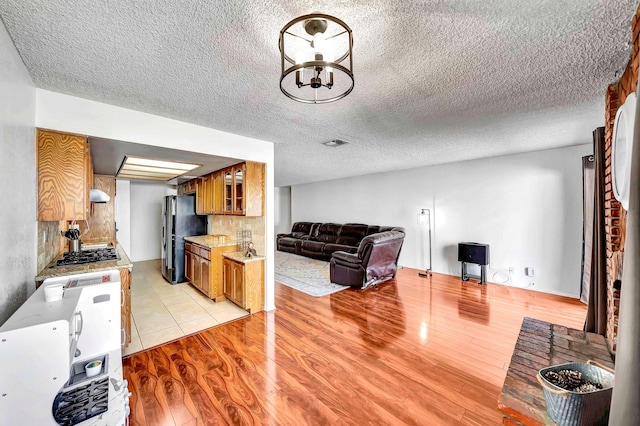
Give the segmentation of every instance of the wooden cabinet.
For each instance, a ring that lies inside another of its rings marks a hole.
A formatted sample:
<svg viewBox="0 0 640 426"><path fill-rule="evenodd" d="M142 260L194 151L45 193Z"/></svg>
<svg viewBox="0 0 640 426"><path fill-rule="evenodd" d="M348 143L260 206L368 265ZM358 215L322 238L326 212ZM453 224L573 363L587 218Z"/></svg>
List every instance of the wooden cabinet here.
<svg viewBox="0 0 640 426"><path fill-rule="evenodd" d="M224 291L225 296L241 307L252 313L258 312L264 310L264 269L263 260L256 260L244 263L223 257Z"/></svg>
<svg viewBox="0 0 640 426"><path fill-rule="evenodd" d="M196 214L216 214L250 216L264 216L264 202L265 164L247 161L189 181L195 186L196 200ZM178 191L187 194L186 186Z"/></svg>
<svg viewBox="0 0 640 426"><path fill-rule="evenodd" d="M221 170L213 173L213 214L224 214L224 193L225 189L224 176L224 172L225 171Z"/></svg>
<svg viewBox="0 0 640 426"><path fill-rule="evenodd" d="M215 247L207 247L194 243L185 243L185 275L188 281L214 301L220 301L225 300L224 292L223 288L222 253L233 251L237 249L235 245Z"/></svg>
<svg viewBox="0 0 640 426"><path fill-rule="evenodd" d="M121 289L121 323L122 337L121 344L124 349L131 343L131 272L128 268L124 268L120 269Z"/></svg>
<svg viewBox="0 0 640 426"><path fill-rule="evenodd" d="M212 173L197 179L196 188L196 214L214 214L214 203L215 197L213 185L214 178Z"/></svg>
<svg viewBox="0 0 640 426"><path fill-rule="evenodd" d="M42 129L37 129L37 165L38 187L38 221L85 220L90 216L90 192L93 182L93 170L89 146L86 136L68 134Z"/></svg>

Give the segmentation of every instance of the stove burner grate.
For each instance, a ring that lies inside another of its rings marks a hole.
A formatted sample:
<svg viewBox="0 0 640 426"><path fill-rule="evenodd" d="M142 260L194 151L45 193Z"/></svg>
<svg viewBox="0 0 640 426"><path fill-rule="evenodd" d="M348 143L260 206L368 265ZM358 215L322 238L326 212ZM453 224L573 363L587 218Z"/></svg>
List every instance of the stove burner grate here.
<svg viewBox="0 0 640 426"><path fill-rule="evenodd" d="M108 377L100 380L93 381L87 385L58 393L54 401L53 408L53 415L56 422L62 426L71 426L82 422L90 418L108 411Z"/></svg>
<svg viewBox="0 0 640 426"><path fill-rule="evenodd" d="M87 250L76 252L68 252L64 253L62 258L58 260L50 267L58 267L83 264L97 262L119 260L120 258L115 248L111 247L112 248L106 248Z"/></svg>

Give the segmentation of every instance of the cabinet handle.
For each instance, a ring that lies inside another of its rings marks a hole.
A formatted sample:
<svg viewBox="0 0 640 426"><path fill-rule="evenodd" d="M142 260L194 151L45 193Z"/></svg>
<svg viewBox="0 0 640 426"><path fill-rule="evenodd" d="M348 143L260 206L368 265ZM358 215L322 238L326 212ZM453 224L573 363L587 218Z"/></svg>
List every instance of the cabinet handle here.
<svg viewBox="0 0 640 426"><path fill-rule="evenodd" d="M124 347L126 342L126 331L124 327L122 328L121 329L121 347Z"/></svg>
<svg viewBox="0 0 640 426"><path fill-rule="evenodd" d="M121 289L121 307L124 307L125 303L125 294L124 289Z"/></svg>

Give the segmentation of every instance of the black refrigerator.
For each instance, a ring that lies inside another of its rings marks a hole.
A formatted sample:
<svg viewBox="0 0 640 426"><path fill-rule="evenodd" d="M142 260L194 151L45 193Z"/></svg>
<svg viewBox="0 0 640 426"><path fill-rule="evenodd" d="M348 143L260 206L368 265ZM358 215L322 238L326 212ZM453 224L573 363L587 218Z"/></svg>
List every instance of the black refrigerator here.
<svg viewBox="0 0 640 426"><path fill-rule="evenodd" d="M176 284L185 281L185 244L184 237L190 236L203 235L207 235L207 216L196 215L195 210L195 196L165 196L163 204L162 247L162 273L165 279L171 283Z"/></svg>

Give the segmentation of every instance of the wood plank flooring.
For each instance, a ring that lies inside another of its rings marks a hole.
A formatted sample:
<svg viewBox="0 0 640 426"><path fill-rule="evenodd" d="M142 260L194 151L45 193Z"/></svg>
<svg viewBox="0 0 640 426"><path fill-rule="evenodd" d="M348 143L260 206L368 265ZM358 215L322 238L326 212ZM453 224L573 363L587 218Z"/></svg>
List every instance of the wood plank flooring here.
<svg viewBox="0 0 640 426"><path fill-rule="evenodd" d="M501 425L497 401L523 317L528 316L578 329L582 328L587 307L577 300L491 284L480 286L473 282L461 282L459 278L436 274L430 279L418 277L416 269L401 269L395 281L363 292L348 290L320 298L315 298L276 283L276 312L259 313L124 358L124 372L132 392L130 425L213 425L236 424L303 425Z"/></svg>

